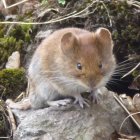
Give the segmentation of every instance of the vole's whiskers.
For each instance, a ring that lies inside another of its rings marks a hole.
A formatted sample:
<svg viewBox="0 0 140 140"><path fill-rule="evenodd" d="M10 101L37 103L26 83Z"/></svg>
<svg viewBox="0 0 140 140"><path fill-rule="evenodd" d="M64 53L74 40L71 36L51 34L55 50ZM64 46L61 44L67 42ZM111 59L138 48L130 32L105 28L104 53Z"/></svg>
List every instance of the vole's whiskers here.
<svg viewBox="0 0 140 140"><path fill-rule="evenodd" d="M125 60L121 62L117 63L120 65L126 64L133 63L133 59L129 59Z"/></svg>
<svg viewBox="0 0 140 140"><path fill-rule="evenodd" d="M133 67L134 66L127 66L123 67L118 67L114 70L117 71L124 71L129 69Z"/></svg>
<svg viewBox="0 0 140 140"><path fill-rule="evenodd" d="M108 84L112 85L116 85L120 86L120 84L114 81L109 81Z"/></svg>
<svg viewBox="0 0 140 140"><path fill-rule="evenodd" d="M117 66L114 72L113 71L113 76L121 76L125 74L126 72L132 68L134 67L132 66L136 63L131 61L130 63L130 60L126 60L122 62L117 64Z"/></svg>
<svg viewBox="0 0 140 140"><path fill-rule="evenodd" d="M113 76L122 76L123 72L121 73L117 72L119 73L115 72L117 73L113 73ZM124 73L125 75L125 72Z"/></svg>
<svg viewBox="0 0 140 140"><path fill-rule="evenodd" d="M108 85L106 83L106 88L108 88L111 92L112 90L112 88Z"/></svg>
<svg viewBox="0 0 140 140"><path fill-rule="evenodd" d="M121 63L117 63L118 66L122 66L129 65L133 64L135 62L130 61L132 62L129 62L125 63L127 62Z"/></svg>
<svg viewBox="0 0 140 140"><path fill-rule="evenodd" d="M111 81L123 82L127 82L125 83L129 82L127 81L123 79L124 80L120 79L112 78Z"/></svg>

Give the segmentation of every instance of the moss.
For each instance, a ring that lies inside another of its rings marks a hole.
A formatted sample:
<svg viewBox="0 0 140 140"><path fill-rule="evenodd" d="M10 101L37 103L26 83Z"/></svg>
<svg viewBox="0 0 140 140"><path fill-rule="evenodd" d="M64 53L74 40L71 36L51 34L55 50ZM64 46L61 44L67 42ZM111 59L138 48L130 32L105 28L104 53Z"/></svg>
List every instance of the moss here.
<svg viewBox="0 0 140 140"><path fill-rule="evenodd" d="M8 58L12 53L14 50L20 51L21 48L23 43L21 40L17 41L16 40L14 37L6 37L4 38L0 38L0 57L1 55L0 64L1 64L8 59Z"/></svg>
<svg viewBox="0 0 140 140"><path fill-rule="evenodd" d="M11 28L9 27L8 29L10 30L7 30L7 26L5 25L0 25L0 59L1 57L0 62L0 67L3 68L8 59L8 58L14 51L18 51L22 54L22 58L23 58L25 53L26 53L26 49L29 43L30 45L31 41L34 38L31 38L31 34L32 26L30 25L15 25Z"/></svg>
<svg viewBox="0 0 140 140"><path fill-rule="evenodd" d="M3 113L4 112L0 111L0 136L5 136L6 131L5 130L5 126Z"/></svg>
<svg viewBox="0 0 140 140"><path fill-rule="evenodd" d="M4 69L0 71L0 87L1 85L0 91L1 89L0 95L3 99L10 98L14 98L24 90L25 90L26 83L25 70L22 68L18 69Z"/></svg>
<svg viewBox="0 0 140 140"><path fill-rule="evenodd" d="M0 100L0 137L4 137L8 136L8 135L10 128L9 123L6 116L7 114L5 104L3 100Z"/></svg>
<svg viewBox="0 0 140 140"><path fill-rule="evenodd" d="M9 36L13 36L13 37L17 39L15 40L21 40L28 41L26 40L25 40L28 33L29 36L30 34L30 32L32 28L32 25L18 25L14 26L14 28L12 28L9 34ZM25 43L30 43L31 40L30 40L27 42Z"/></svg>

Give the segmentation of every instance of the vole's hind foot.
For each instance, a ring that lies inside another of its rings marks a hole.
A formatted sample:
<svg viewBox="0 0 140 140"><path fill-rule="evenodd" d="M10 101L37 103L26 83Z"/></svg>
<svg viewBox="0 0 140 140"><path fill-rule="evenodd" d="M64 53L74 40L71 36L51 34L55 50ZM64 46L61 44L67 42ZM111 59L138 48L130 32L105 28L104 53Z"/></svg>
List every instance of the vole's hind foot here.
<svg viewBox="0 0 140 140"><path fill-rule="evenodd" d="M76 97L75 95L75 99L74 104L78 104L77 103L79 104L81 108L84 108L84 106L90 107L91 106L87 103L90 102L88 100L83 98L81 95L77 95Z"/></svg>
<svg viewBox="0 0 140 140"><path fill-rule="evenodd" d="M30 99L25 99L24 101L18 102L16 103L10 99L8 99L7 98L6 103L9 107L13 109L26 110L31 108L31 104L29 100Z"/></svg>
<svg viewBox="0 0 140 140"><path fill-rule="evenodd" d="M47 101L47 104L50 106L58 107L61 106L66 106L72 102L72 100L70 99L62 99L64 100L51 101Z"/></svg>

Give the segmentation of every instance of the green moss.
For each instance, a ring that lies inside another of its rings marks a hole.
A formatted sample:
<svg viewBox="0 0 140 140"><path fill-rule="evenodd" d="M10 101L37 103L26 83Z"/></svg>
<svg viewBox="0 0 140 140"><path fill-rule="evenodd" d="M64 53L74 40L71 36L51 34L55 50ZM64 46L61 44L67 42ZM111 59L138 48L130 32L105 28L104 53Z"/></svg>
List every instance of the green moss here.
<svg viewBox="0 0 140 140"><path fill-rule="evenodd" d="M24 90L25 90L26 83L25 70L22 68L18 69L4 69L0 71L0 86L2 87L1 90L0 96L2 96L4 98L13 98L17 96L19 94Z"/></svg>
<svg viewBox="0 0 140 140"><path fill-rule="evenodd" d="M9 131L9 127L10 129L9 125L6 115L7 115L6 110L5 104L3 100L0 100L0 137L8 136L7 135Z"/></svg>
<svg viewBox="0 0 140 140"><path fill-rule="evenodd" d="M7 37L3 38L0 38L0 57L1 55L0 64L3 64L1 63L6 62L8 58L12 53L14 51L20 51L22 47L23 43L23 41L21 40L17 41L14 37Z"/></svg>
<svg viewBox="0 0 140 140"><path fill-rule="evenodd" d="M4 104L4 103L1 99L0 102L0 133L3 129L4 123L3 116L3 112L4 106L3 108Z"/></svg>
<svg viewBox="0 0 140 140"><path fill-rule="evenodd" d="M5 136L5 128L4 117L2 113L4 112L0 111L0 136Z"/></svg>
<svg viewBox="0 0 140 140"><path fill-rule="evenodd" d="M1 25L0 23L0 38L3 37L4 37L4 25Z"/></svg>
<svg viewBox="0 0 140 140"><path fill-rule="evenodd" d="M19 51L22 54L25 54L26 47L32 42L30 41L34 38L31 38L31 34L32 26L30 25L14 25L12 28L8 27L8 30L6 25L0 25L0 59L1 57L0 62L0 67L2 67L3 69L3 67L7 61L9 56L15 51ZM23 55L21 56L24 57ZM8 31L8 35L7 33Z"/></svg>
<svg viewBox="0 0 140 140"><path fill-rule="evenodd" d="M9 34L9 36L13 36L13 37L17 39L15 40L20 40L27 41L26 39L27 33L30 37L30 32L32 28L32 25L18 25L14 26L14 28L12 28ZM29 41L25 43L30 43L31 40L28 40Z"/></svg>

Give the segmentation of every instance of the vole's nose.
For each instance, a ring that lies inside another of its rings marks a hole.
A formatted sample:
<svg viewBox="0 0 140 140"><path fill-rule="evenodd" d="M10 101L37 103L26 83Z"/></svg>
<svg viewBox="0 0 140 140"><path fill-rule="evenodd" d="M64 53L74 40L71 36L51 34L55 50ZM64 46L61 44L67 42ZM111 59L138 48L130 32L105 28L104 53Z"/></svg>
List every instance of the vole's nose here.
<svg viewBox="0 0 140 140"><path fill-rule="evenodd" d="M89 87L92 89L94 89L95 85L95 80L93 78L89 78Z"/></svg>
<svg viewBox="0 0 140 140"><path fill-rule="evenodd" d="M93 93L98 89L95 88L90 88L90 90L86 91L92 94Z"/></svg>

